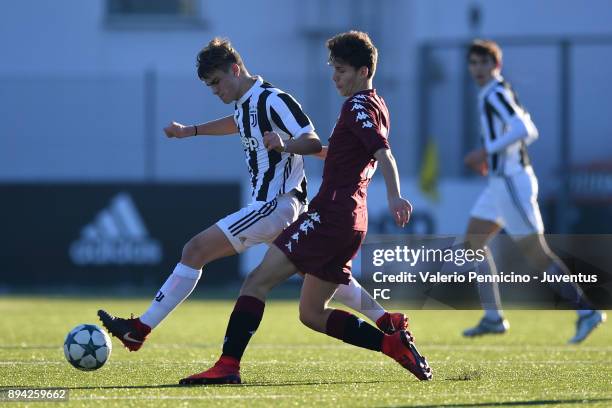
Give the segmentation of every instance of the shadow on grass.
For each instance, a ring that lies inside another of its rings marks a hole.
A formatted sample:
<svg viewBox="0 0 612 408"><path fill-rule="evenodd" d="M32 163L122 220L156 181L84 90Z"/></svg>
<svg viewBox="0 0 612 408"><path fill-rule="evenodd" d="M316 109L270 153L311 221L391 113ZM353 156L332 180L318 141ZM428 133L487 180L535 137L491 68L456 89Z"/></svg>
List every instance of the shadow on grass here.
<svg viewBox="0 0 612 408"><path fill-rule="evenodd" d="M612 401L610 398L604 398L590 399L586 398L584 399L573 399L563 400L559 399L555 400L539 400L519 401L497 402L462 403L461 403L426 405L415 405L405 406L403 407L428 408L440 407L453 408L489 407L503 407L524 406L547 405L581 404L599 403ZM402 408L402 406L398 407Z"/></svg>
<svg viewBox="0 0 612 408"><path fill-rule="evenodd" d="M391 381L374 380L372 381L324 381L316 382L300 381L282 382L278 383L274 382L252 382L235 385L231 384L189 385L169 384L147 385L103 386L95 386L55 387L53 388L65 388L71 390L95 390L150 389L181 388L190 389L188 388L211 387L237 387L241 388L254 387L281 387L304 386L335 385L368 384L390 383ZM18 388L23 386L2 386L9 388L13 387Z"/></svg>
<svg viewBox="0 0 612 408"><path fill-rule="evenodd" d="M480 380L482 377L482 370L478 369L466 369L455 375L446 378L443 380L450 381L469 381Z"/></svg>

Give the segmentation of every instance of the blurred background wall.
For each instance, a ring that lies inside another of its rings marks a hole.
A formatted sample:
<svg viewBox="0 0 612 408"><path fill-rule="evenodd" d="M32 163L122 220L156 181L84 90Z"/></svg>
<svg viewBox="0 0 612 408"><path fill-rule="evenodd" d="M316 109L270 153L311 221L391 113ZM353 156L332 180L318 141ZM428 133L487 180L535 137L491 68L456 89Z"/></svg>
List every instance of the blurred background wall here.
<svg viewBox="0 0 612 408"><path fill-rule="evenodd" d="M375 84L388 103L392 117L391 143L402 174L405 194L417 204L412 232L462 233L469 210L484 181L467 173L462 164L463 155L479 143L475 106L476 91L465 68L465 46L474 36L497 39L504 49L504 76L511 81L540 131L540 139L529 149L540 184L548 232L609 232L612 228L610 205L612 194L612 156L610 122L612 84L607 78L612 61L612 4L606 0L479 1L475 0L335 0L230 2L219 0L19 0L0 4L0 182L4 185L118 184L117 188L75 221L74 237L130 184L181 183L209 186L223 183L243 190L241 194L215 198L216 204L230 212L244 202L245 168L239 138L166 139L161 129L172 120L187 123L201 122L229 114L233 106L225 106L196 78L195 55L213 36L228 36L242 55L251 73L260 75L296 97L313 120L323 140L327 140L342 101L331 84L325 40L336 33L356 28L370 33L379 49L380 59ZM387 232L384 196L370 194L371 232ZM315 190L322 171L322 162L308 158L307 171ZM7 223L16 219L5 205L1 215ZM202 221L194 221L193 234L207 225ZM372 190L380 189L382 179L378 175ZM174 238L180 242L190 237L187 232ZM206 211L208 195L198 204ZM158 234L173 234L170 225ZM179 253L163 255L176 259Z"/></svg>
<svg viewBox="0 0 612 408"><path fill-rule="evenodd" d="M324 41L332 34L353 28L369 31L380 50L380 64L375 83L387 100L393 115L393 143L405 175L417 175L419 167L419 140L427 135L441 140L442 176L462 176L462 140L478 141L472 118L464 115L464 86L472 97L473 88L467 80L462 46L476 35L500 40L505 52L504 74L512 81L543 135L531 150L542 181L551 180L557 167L561 119L560 94L567 85L570 98L569 129L572 162L577 164L609 158L609 127L606 113L611 110L607 69L612 64L612 7L607 0L584 2L568 0L518 1L417 0L261 1L245 4L211 0L133 0L59 1L23 0L2 3L0 78L3 129L0 147L0 180L241 180L244 170L237 140L165 140L160 129L172 119L190 123L225 115L232 107L221 105L195 77L195 54L214 35L228 36L242 54L249 69L294 94L302 103L324 137L331 130L341 101L331 84ZM423 94L427 94L429 135L419 134L419 115ZM569 42L568 77L561 78L561 49L563 42ZM422 47L427 45L428 61L420 59ZM462 134L468 126L471 134Z"/></svg>

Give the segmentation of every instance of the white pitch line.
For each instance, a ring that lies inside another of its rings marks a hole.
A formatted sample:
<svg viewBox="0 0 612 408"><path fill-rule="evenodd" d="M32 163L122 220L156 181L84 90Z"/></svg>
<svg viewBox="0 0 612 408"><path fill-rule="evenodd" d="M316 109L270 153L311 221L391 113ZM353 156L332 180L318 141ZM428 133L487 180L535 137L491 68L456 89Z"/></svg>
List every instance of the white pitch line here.
<svg viewBox="0 0 612 408"><path fill-rule="evenodd" d="M603 352L612 351L612 346L582 346L560 345L527 345L523 344L509 345L488 345L484 344L464 345L451 345L437 344L429 345L425 343L419 343L419 349L446 350L473 351L502 351L516 349L523 351L566 351L571 352L582 351ZM248 348L266 349L353 349L353 346L342 344L251 344ZM200 348L219 347L219 344L161 344L152 344L151 348L163 349L164 348L178 348L182 349L189 348Z"/></svg>
<svg viewBox="0 0 612 408"><path fill-rule="evenodd" d="M186 395L172 396L113 396L109 397L103 396L79 397L70 397L69 401L78 400L85 400L83 401L92 400L193 400L232 399L236 400L247 399L272 399L291 398L295 398L296 394L273 394L271 395L246 395L242 396L236 395L221 395L199 396L190 396Z"/></svg>
<svg viewBox="0 0 612 408"><path fill-rule="evenodd" d="M498 345L476 344L470 345L432 344L420 343L419 348L434 350L485 351L502 351L516 349L523 351L559 351L576 352L580 351L597 352L605 352L612 351L612 346L594 346L552 345L528 345L524 344L506 345ZM342 344L267 344L251 344L248 348L269 349L353 349L353 346ZM220 344L196 344L190 343L180 344L176 343L172 344L157 343L148 345L149 348L160 349L210 348L218 348ZM27 349L39 349L62 350L62 347L53 347L37 345L5 345L0 348L0 352L4 348Z"/></svg>
<svg viewBox="0 0 612 408"><path fill-rule="evenodd" d="M285 364L285 365L298 364L301 366L308 365L327 365L331 363L339 365L368 365L372 366L384 364L388 360L374 361L335 359L308 361L290 360L247 361L246 366L268 365ZM527 359L512 359L508 360L488 359L478 359L478 365L485 365L490 363L494 365L505 364L515 364L519 363L561 365L564 364L607 364L612 365L612 360L535 360L531 358ZM0 366L38 365L42 366L47 365L64 365L68 363L60 361L0 361ZM137 360L122 360L109 362L108 365L118 366L129 365L159 365L169 362L165 360L156 360L152 359L147 361ZM182 362L185 364L211 364L214 362L210 360L201 361L196 360ZM453 360L451 364L462 363L473 364L475 360ZM435 360L427 359L432 364L449 364L444 360Z"/></svg>
<svg viewBox="0 0 612 408"><path fill-rule="evenodd" d="M493 359L489 360L485 359L479 359L478 363L512 364L519 363L548 364L612 364L612 360L608 361L603 361L599 360L595 361L591 360L539 360L529 359L501 360ZM369 365L377 365L386 363L389 360L384 360L379 362L373 361L358 361L336 360L306 361L288 361L276 360L274 361L253 361L246 363L251 365L280 364L319 365L325 365L330 363L352 365L358 364ZM451 364L460 363L474 363L474 360L453 360ZM446 361L432 360L428 359L429 363L446 364Z"/></svg>
<svg viewBox="0 0 612 408"><path fill-rule="evenodd" d="M62 364L66 364L66 362L56 361L0 361L0 366L3 365L41 365L58 364L56 365Z"/></svg>
<svg viewBox="0 0 612 408"><path fill-rule="evenodd" d="M478 351L503 351L511 349L519 349L523 352L538 351L546 351L577 352L581 351L598 352L603 352L612 351L612 346L583 346L561 345L527 345L518 343L517 345L486 345L482 344L466 345L432 345L422 344L419 348L439 350L456 350L469 351L473 350Z"/></svg>
<svg viewBox="0 0 612 408"><path fill-rule="evenodd" d="M199 396L187 395L178 395L174 396L168 395L155 396L151 395L143 396L104 396L70 397L71 401L78 400L82 401L93 400L237 400L274 399L297 398L296 394L272 394L268 395L252 394L246 395L203 395ZM495 392L475 393L471 392L468 396L483 398L489 397L497 399L502 398L507 399L511 402L516 399L525 398L533 399L553 396L549 393L528 394L526 393L501 393ZM564 394L554 393L555 398L571 398L575 399L602 398L607 399L612 397L611 393L566 393ZM315 392L302 395L310 400L315 399L321 400L328 399L336 399L335 395L327 395L314 391ZM358 393L352 393L350 398L366 398L371 399L372 395L368 393L361 395ZM456 397L461 395L458 393L436 393L436 397ZM233 386L231 388L240 389L245 389L249 387Z"/></svg>

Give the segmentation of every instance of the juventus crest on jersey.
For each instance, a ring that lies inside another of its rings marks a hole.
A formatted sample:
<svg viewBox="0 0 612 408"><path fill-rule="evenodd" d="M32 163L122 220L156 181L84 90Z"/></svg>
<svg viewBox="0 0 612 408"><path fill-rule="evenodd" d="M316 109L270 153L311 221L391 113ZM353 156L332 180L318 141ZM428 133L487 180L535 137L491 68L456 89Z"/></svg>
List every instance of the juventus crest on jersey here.
<svg viewBox="0 0 612 408"><path fill-rule="evenodd" d="M245 154L245 159L250 175L252 201L268 201L281 194L295 190L302 201L306 201L306 179L304 169L304 162L302 156L283 152L272 151L268 152L263 144L263 136L266 131L275 131L285 140L298 137L302 134L315 131L310 120L293 97L270 84L258 76L256 82L235 104L234 120L239 130L242 143Z"/></svg>

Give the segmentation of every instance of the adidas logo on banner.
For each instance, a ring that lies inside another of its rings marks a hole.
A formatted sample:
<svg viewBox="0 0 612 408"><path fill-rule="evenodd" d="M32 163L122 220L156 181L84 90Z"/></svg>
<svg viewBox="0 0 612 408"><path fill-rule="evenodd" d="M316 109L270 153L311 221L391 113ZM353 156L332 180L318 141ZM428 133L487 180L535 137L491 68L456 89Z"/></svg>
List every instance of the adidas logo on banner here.
<svg viewBox="0 0 612 408"><path fill-rule="evenodd" d="M162 250L161 245L158 241L151 238L137 209L130 195L126 193L121 193L112 199L108 207L99 212L94 221L84 227L81 231L81 237L70 246L69 253L71 260L78 265L103 265L107 264L120 265L133 264L131 265L158 264L162 258Z"/></svg>

